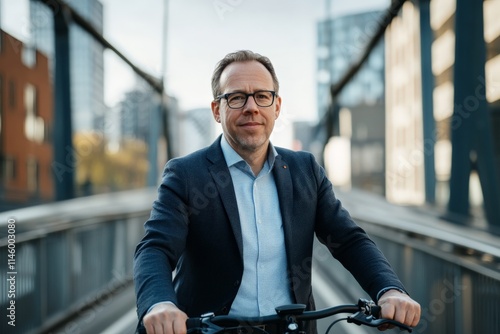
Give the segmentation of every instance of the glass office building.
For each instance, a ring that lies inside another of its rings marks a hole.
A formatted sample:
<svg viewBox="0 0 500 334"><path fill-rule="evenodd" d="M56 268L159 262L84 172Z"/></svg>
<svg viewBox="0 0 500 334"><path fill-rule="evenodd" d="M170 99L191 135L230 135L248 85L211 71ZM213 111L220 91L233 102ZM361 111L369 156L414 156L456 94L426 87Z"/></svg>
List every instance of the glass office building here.
<svg viewBox="0 0 500 334"><path fill-rule="evenodd" d="M325 152L325 164L334 184L338 186L359 188L381 194L385 193L384 186L384 146L385 125L384 104L384 42L382 41L375 48L361 69L351 81L342 91L336 102L339 108L338 117L335 121L334 137L330 141ZM341 79L352 65L361 56L367 43L378 29L381 12L373 11L329 18L318 23L317 75L318 113L320 120L330 104L330 87Z"/></svg>
<svg viewBox="0 0 500 334"><path fill-rule="evenodd" d="M97 130L102 131L104 115L106 109L104 101L104 47L85 32L77 24L71 24L70 29L70 56L71 78L72 123L74 132ZM53 13L47 5L34 0L30 0L30 29L32 37L32 44L47 55L52 62L54 58L54 44ZM89 21L98 32L103 33L103 5L97 0L72 0L66 2L83 17Z"/></svg>

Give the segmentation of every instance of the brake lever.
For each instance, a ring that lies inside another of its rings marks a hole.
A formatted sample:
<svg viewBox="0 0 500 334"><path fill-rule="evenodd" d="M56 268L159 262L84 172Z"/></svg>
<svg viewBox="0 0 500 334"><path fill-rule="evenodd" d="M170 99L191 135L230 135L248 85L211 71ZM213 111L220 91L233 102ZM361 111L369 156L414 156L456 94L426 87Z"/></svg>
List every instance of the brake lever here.
<svg viewBox="0 0 500 334"><path fill-rule="evenodd" d="M409 326L403 324L391 319L384 319L382 318L378 319L370 315L366 315L362 312L358 312L353 315L347 318L347 322L352 323L359 325L364 325L372 327L378 327L384 324L389 324L398 327L402 330L405 330L411 333L413 329Z"/></svg>

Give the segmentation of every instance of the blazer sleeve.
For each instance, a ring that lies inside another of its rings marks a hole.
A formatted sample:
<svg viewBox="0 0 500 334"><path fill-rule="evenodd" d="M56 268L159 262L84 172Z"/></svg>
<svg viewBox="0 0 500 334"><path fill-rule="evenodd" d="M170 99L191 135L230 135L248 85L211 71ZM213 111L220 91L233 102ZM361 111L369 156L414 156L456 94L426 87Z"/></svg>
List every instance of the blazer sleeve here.
<svg viewBox="0 0 500 334"><path fill-rule="evenodd" d="M175 159L169 161L165 167L161 183L158 189L158 196L153 204L150 217L144 225L146 234L136 247L134 258L134 281L137 299L137 311L139 319L143 318L149 308L156 303L166 301L177 303L177 299L173 285L172 274L185 247L188 230L188 209L186 203L187 193L184 172Z"/></svg>
<svg viewBox="0 0 500 334"><path fill-rule="evenodd" d="M326 176L324 169L312 159L311 163L317 184L318 191L317 195L316 222L315 228L318 238L329 250L332 254L354 277L365 291L375 300L382 289L389 287L395 287L406 290L384 255L361 227L356 224L334 193L333 186Z"/></svg>

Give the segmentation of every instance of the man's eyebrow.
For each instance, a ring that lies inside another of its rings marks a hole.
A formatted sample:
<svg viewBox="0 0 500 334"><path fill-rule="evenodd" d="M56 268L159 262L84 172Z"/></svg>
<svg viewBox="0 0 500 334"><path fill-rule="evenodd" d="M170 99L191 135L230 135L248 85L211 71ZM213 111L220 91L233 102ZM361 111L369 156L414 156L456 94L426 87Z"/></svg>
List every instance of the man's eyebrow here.
<svg viewBox="0 0 500 334"><path fill-rule="evenodd" d="M246 93L247 95L247 91L242 89L237 89L239 90L234 90L227 93L223 93L224 96L224 94L241 93ZM251 92L250 91L250 95L252 93L263 91L273 91L273 89L269 89L259 88L260 89L256 89Z"/></svg>

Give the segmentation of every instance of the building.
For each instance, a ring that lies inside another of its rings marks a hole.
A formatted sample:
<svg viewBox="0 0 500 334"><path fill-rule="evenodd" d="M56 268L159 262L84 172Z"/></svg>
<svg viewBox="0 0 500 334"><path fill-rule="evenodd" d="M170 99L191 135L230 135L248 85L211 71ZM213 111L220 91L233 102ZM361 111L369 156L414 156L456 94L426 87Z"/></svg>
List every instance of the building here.
<svg viewBox="0 0 500 334"><path fill-rule="evenodd" d="M72 116L72 126L74 132L95 130L102 133L104 124L104 115L106 111L104 100L104 47L80 27L75 24L70 24L70 56ZM31 45L45 53L49 58L51 65L54 60L54 27L52 10L48 6L37 0L30 0ZM66 2L82 16L90 22L96 30L102 34L103 30L103 5L97 0L72 0Z"/></svg>
<svg viewBox="0 0 500 334"><path fill-rule="evenodd" d="M354 187L381 194L385 193L385 149L384 70L384 41L376 46L363 66L350 83L346 85L337 99L335 107L338 112L334 122L334 135L325 149L325 165L332 182L337 186ZM378 29L381 12L372 11L326 19L318 23L317 77L318 111L320 120L331 104L330 87L341 79L352 65L361 55L367 43Z"/></svg>
<svg viewBox="0 0 500 334"><path fill-rule="evenodd" d="M317 26L317 48L317 84L318 114L321 118L330 103L330 85L340 80L350 67L361 55L367 43L376 31L382 13L377 11L360 13L330 18L319 22ZM359 106L363 104L370 105L384 101L384 43L380 42L372 52L370 57L366 64L351 83L343 90L338 102L345 107Z"/></svg>
<svg viewBox="0 0 500 334"><path fill-rule="evenodd" d="M23 53L26 49L25 45L20 41L0 30L0 161L0 210L5 210L53 200L54 191L52 167L53 149L50 135L53 118L53 94L48 61L47 57L38 51L34 52L34 60L27 64L23 60Z"/></svg>
<svg viewBox="0 0 500 334"><path fill-rule="evenodd" d="M418 23L418 13L411 2L405 2L399 16L395 17L386 33L386 112L387 176L386 181L387 197L390 201L402 204L423 204L425 200L424 178L423 123L423 116L421 81L420 27ZM449 54L449 50L441 56L445 59ZM451 161L445 158L440 161L447 162Z"/></svg>
<svg viewBox="0 0 500 334"><path fill-rule="evenodd" d="M155 93L143 90L135 89L125 93L124 99L119 102L119 108L120 118L119 122L121 130L121 138L126 139L131 139L131 138L143 141L145 143L149 142L151 123L151 116L154 111L159 105L159 98L155 103Z"/></svg>

